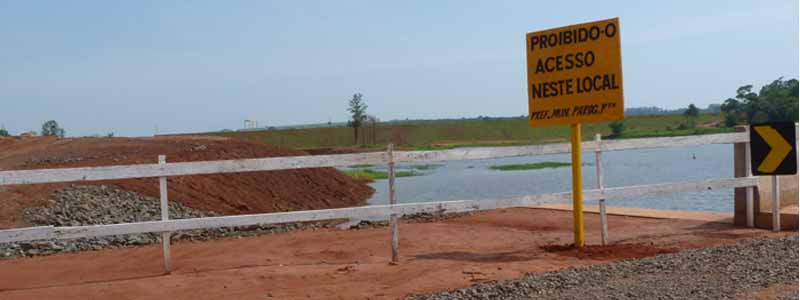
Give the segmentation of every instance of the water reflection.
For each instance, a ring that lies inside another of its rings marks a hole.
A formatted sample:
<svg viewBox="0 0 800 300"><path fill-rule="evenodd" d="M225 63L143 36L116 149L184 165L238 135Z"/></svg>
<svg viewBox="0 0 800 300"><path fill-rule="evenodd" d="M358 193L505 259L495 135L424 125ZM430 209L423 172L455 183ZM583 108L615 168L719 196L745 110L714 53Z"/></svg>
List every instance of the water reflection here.
<svg viewBox="0 0 800 300"><path fill-rule="evenodd" d="M399 203L476 199L501 198L543 193L566 192L571 190L570 167L520 171L500 171L488 169L493 165L513 164L552 161L569 162L569 154L482 160L438 162L442 166L417 172L427 173L423 176L397 178L397 194ZM605 184L609 187L733 177L732 145L705 145L692 147L634 150L607 152L603 154ZM652 197L642 197L623 199L608 199L608 205L668 209L733 212L733 189L689 193L677 193ZM584 153L584 187L595 188L594 153ZM387 202L387 180L380 180L371 185L377 190L370 200L370 204L383 204ZM400 164L398 168L409 169L409 165ZM373 168L385 170L385 166L376 166ZM597 201L585 201L589 204Z"/></svg>

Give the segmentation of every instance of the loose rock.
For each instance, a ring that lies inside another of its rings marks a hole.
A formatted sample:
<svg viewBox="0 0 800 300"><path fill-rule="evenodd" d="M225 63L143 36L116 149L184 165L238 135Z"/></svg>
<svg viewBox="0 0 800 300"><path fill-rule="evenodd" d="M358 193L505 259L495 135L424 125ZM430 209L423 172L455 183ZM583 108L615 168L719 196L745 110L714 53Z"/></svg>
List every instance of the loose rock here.
<svg viewBox="0 0 800 300"><path fill-rule="evenodd" d="M104 185L93 185L91 186L72 186L55 192L50 196L49 205L42 207L34 207L23 210L22 219L31 226L76 226L154 221L161 219L160 204L158 199L147 197L131 192ZM9 243L0 243L0 258L45 255L66 252L146 245L160 242L161 235L152 233L60 240L33 241ZM171 240L205 240L233 236L244 236L287 232L295 230L315 229L335 225L330 222L308 223L270 224L229 228L218 228L203 230L195 230L172 232ZM179 219L217 216L220 214L189 208L174 202L169 202L169 219Z"/></svg>
<svg viewBox="0 0 800 300"><path fill-rule="evenodd" d="M555 272L529 274L520 279L475 285L467 288L424 295L416 295L406 298L416 300L449 299L465 300L470 299L750 299L752 292L772 285L797 284L798 268L798 236L779 238L746 240L734 245L692 250L635 260L629 260L579 268L570 268Z"/></svg>

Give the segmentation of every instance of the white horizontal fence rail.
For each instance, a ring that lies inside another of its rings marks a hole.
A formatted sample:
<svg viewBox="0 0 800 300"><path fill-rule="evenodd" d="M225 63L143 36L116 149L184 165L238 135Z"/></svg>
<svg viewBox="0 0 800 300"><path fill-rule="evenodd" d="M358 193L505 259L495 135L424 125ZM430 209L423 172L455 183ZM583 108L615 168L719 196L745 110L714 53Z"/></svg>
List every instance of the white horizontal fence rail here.
<svg viewBox="0 0 800 300"><path fill-rule="evenodd" d="M0 185L26 184L83 181L107 180L158 177L211 174L279 170L307 168L345 166L363 164L378 164L387 162L386 152L309 156L295 156L213 161L189 162L181 162L161 164L145 164L93 167L51 169L0 171Z"/></svg>
<svg viewBox="0 0 800 300"><path fill-rule="evenodd" d="M570 153L570 143L551 144L524 146L488 147L463 148L448 150L395 152L395 162L424 162L458 160L486 159L508 157L541 155ZM601 142L593 141L581 142L582 151L586 152L605 151L615 151L637 149L659 148L692 146L710 144L728 144L745 142L749 141L749 135L741 133L727 133L708 135L671 137L613 140L605 140Z"/></svg>
<svg viewBox="0 0 800 300"><path fill-rule="evenodd" d="M389 164L389 158L386 152L309 156L293 156L264 158L157 164L146 164L93 167L49 169L0 171L0 185L26 184L142 178L261 171L324 167L334 167L364 164ZM427 162L457 160L470 160L566 153L571 151L568 143L525 146L460 148L449 150L423 151L394 151L394 162ZM745 133L727 133L710 135L694 136L614 140L600 142L590 141L582 142L582 150L586 152L603 151L690 146L708 144L726 144L748 142L750 137Z"/></svg>
<svg viewBox="0 0 800 300"><path fill-rule="evenodd" d="M6 230L0 231L0 242L10 242L43 239L67 239L115 235L214 228L315 221L352 218L361 219L378 216L387 216L392 214L405 215L420 213L442 213L463 212L520 207L530 207L550 203L566 202L571 199L571 192L543 194L500 199L468 200L381 205L345 208L228 216L199 218L100 225L59 227L48 226ZM679 192L692 192L753 186L757 184L757 177L741 177L736 178L695 181L606 188L602 192L598 189L584 190L585 200L598 200L602 198L620 198L642 196L649 196Z"/></svg>
<svg viewBox="0 0 800 300"><path fill-rule="evenodd" d="M0 231L0 242L7 242L40 239L66 239L140 233L201 229L225 227L247 226L261 224L272 224L302 222L352 218L361 219L377 216L384 216L392 214L402 215L419 213L450 212L461 212L511 207L532 206L557 201L566 196L559 194L538 195L504 199L451 201L368 206L332 209L298 211L288 212L182 219L172 219L165 221L156 221L99 225L59 227L48 226Z"/></svg>

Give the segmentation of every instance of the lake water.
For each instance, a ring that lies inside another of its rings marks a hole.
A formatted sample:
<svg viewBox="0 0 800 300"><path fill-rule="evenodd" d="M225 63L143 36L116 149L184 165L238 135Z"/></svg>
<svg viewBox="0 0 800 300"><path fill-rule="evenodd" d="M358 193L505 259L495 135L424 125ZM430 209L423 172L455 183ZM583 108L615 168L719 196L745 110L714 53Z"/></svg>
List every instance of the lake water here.
<svg viewBox="0 0 800 300"><path fill-rule="evenodd" d="M504 198L527 195L571 191L571 167L518 171L501 171L488 169L493 165L500 165L551 161L570 162L570 154L535 156L480 160L437 162L441 167L424 171L425 175L421 176L397 178L397 195L398 203ZM605 186L612 187L733 177L733 146L725 144L688 147L603 152L603 159ZM620 206L683 210L727 212L733 212L733 189L668 194L652 197L639 197L607 200L608 206ZM595 188L594 152L583 154L583 178L585 189ZM370 184L377 191L370 200L369 204L385 204L388 200L388 180L380 180ZM409 169L409 164L399 164L398 169ZM598 201L594 200L584 202L590 206ZM386 166L375 166L374 169L385 170Z"/></svg>

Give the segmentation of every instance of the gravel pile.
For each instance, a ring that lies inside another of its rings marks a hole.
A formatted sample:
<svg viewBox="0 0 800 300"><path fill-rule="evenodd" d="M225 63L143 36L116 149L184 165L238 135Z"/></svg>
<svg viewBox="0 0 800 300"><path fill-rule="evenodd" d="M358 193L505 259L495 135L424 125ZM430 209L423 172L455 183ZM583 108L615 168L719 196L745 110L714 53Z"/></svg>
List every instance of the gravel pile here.
<svg viewBox="0 0 800 300"><path fill-rule="evenodd" d="M774 284L798 283L798 236L782 238L760 239L742 241L735 245L693 250L635 260L630 260L579 268L571 268L555 272L529 274L520 279L493 283L480 284L467 288L426 295L417 295L406 298L417 300L440 299L667 299L752 299L751 293ZM796 299L796 289L787 295Z"/></svg>
<svg viewBox="0 0 800 300"><path fill-rule="evenodd" d="M22 211L22 220L30 226L75 226L139 222L160 220L161 216L159 200L132 192L105 185L93 185L89 186L73 186L51 193L48 206L28 208ZM160 243L161 234L146 233L67 240L44 240L9 243L0 243L0 258L27 256L47 255L64 252L135 246ZM171 240L205 240L233 236L246 236L335 227L338 221L329 221L262 225L172 232ZM170 219L179 219L217 216L220 214L188 208L176 202L170 202ZM445 214L435 213L422 213L402 217L409 222L431 222L466 215L462 213ZM345 229L364 229L388 226L388 221L360 221Z"/></svg>
<svg viewBox="0 0 800 300"><path fill-rule="evenodd" d="M476 212L456 212L452 213L440 212L429 213L425 212L418 213L410 214L401 216L399 219L409 223L427 223L440 221L472 215ZM389 220L359 220L353 224L342 224L347 225L345 229L350 229L354 230L361 229L367 229L387 227L391 224Z"/></svg>
<svg viewBox="0 0 800 300"><path fill-rule="evenodd" d="M161 216L159 200L104 185L95 186L73 186L54 192L50 197L50 203L45 207L28 208L23 211L23 220L32 226L75 226L139 222L160 220ZM160 243L160 234L147 233L66 240L45 240L9 243L0 243L0 258L24 256L47 255L56 253L142 245ZM174 232L171 236L171 240L205 240L229 236L244 236L271 233L278 233L296 230L313 229L332 226L330 223L320 222L318 223L299 223L264 225ZM171 219L178 219L217 216L212 212L205 212L189 208L174 202L170 202L169 214Z"/></svg>

